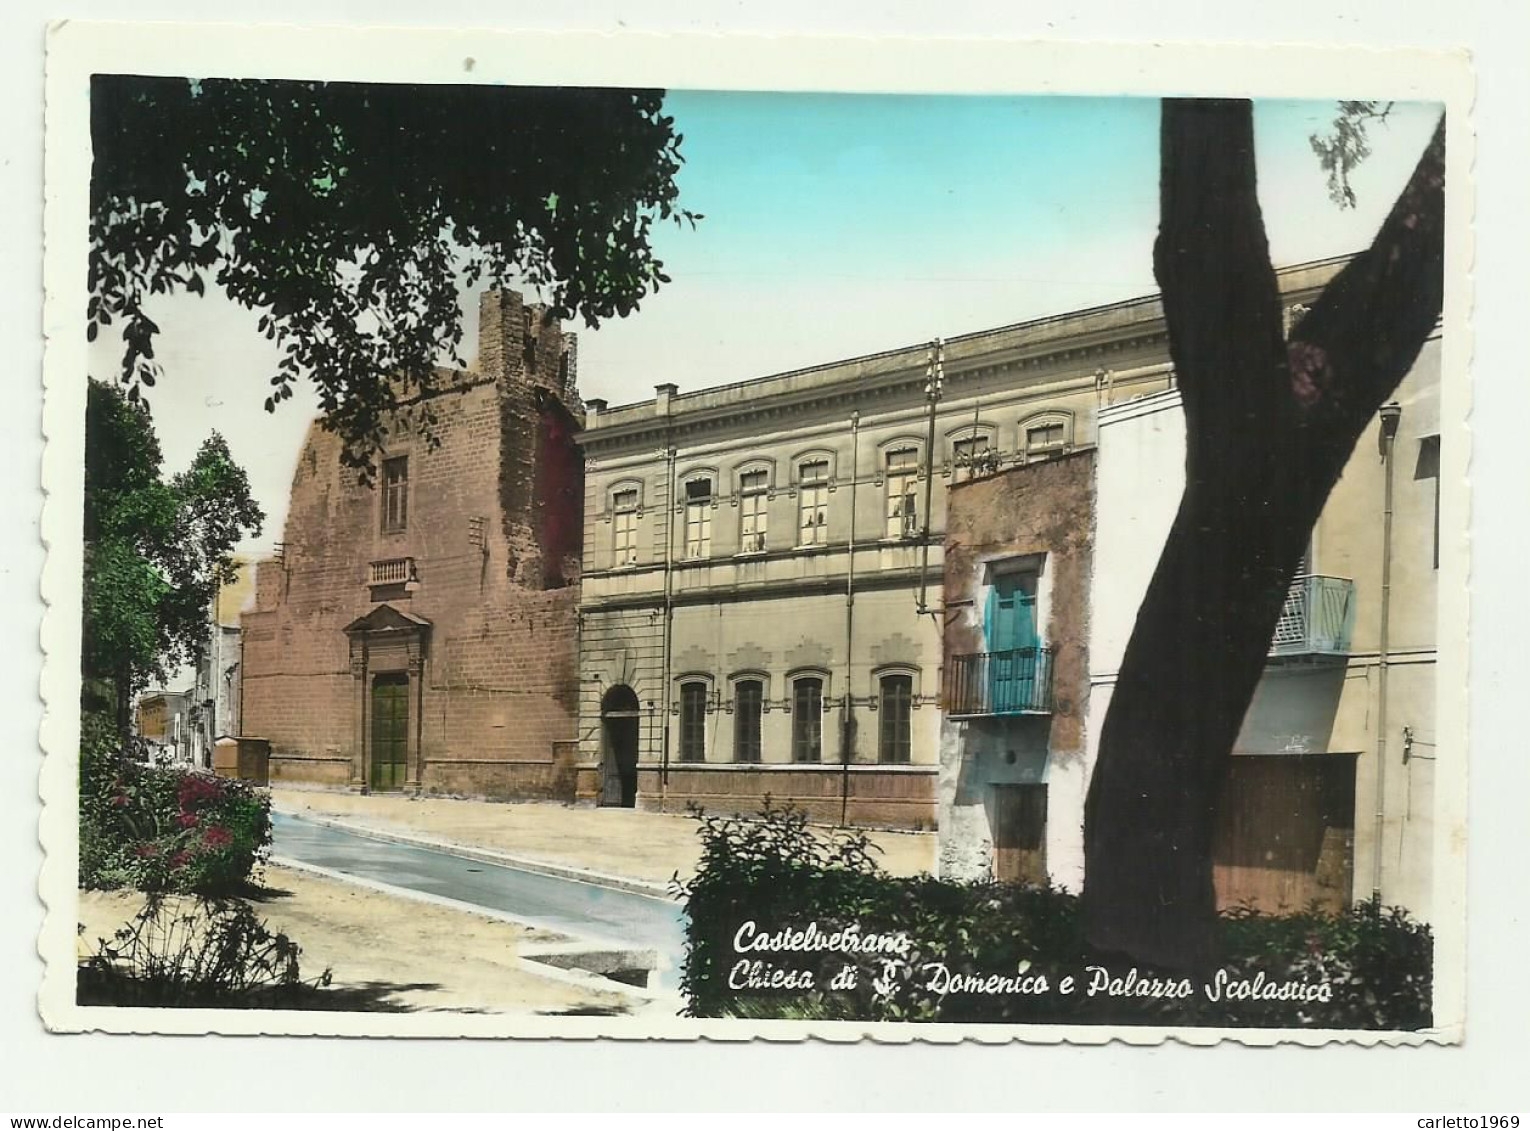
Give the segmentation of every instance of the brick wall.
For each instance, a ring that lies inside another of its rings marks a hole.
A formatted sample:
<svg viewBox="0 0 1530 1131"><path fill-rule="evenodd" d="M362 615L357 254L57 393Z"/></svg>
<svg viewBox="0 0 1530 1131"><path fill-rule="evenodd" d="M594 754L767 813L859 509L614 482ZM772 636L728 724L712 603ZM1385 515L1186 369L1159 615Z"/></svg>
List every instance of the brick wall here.
<svg viewBox="0 0 1530 1131"><path fill-rule="evenodd" d="M579 409L565 357L570 339L510 291L483 296L478 371L455 374L449 390L431 399L438 445L431 447L416 432L419 406L406 406L391 423L383 457L408 460L407 516L403 531L384 530L382 488L365 488L339 462L339 441L312 425L294 476L283 558L259 569L256 608L244 615L244 732L272 742L272 778L363 786L371 668L358 664L361 651L344 629L382 604L428 622L420 667L410 672L411 789L505 797L572 795L567 745L575 740L577 555L567 552L567 530L581 530L582 486L570 470L581 466L575 441ZM368 585L371 562L412 557L417 584Z"/></svg>
<svg viewBox="0 0 1530 1131"><path fill-rule="evenodd" d="M1041 628L1045 644L1054 650L1053 687L1054 698L1049 745L1053 750L1081 750L1088 688L1087 645L1088 590L1093 542L1094 451L1089 449L962 484L951 491L944 569L944 597L947 609L969 609L982 583L984 563L998 558L1043 555L1049 578L1048 622ZM949 655L983 651L981 610L973 609L971 615L947 616L944 651Z"/></svg>

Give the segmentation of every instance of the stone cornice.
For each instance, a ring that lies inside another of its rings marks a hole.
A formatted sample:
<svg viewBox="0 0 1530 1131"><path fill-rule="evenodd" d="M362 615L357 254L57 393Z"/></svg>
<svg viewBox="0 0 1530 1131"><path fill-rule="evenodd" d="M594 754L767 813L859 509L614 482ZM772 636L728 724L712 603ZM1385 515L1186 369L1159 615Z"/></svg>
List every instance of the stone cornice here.
<svg viewBox="0 0 1530 1131"><path fill-rule="evenodd" d="M869 377L854 373L826 378L823 384L778 394L762 388L759 393L730 403L661 415L654 414L586 429L580 436L580 444L590 456L662 444L700 433L745 423L751 428L838 408L868 410L868 403L882 402L891 410L900 399L910 406L923 403L926 365L921 354L917 365L902 365L890 373ZM952 399L962 396L966 385L1010 375L1019 385L1029 380L1059 377L1053 370L1072 364L1076 367L1103 366L1114 357L1131 350L1161 349L1167 357L1167 333L1160 325L1135 327L1136 332L1073 342L1059 348L1021 347L953 360L948 351L945 369L946 396ZM653 402L643 402L631 408L651 407Z"/></svg>
<svg viewBox="0 0 1530 1131"><path fill-rule="evenodd" d="M590 455L609 454L629 448L667 444L697 433L745 423L752 428L817 411L866 406L867 401L922 400L929 346L922 343L670 397L671 412L659 415L656 402L649 400L609 409L581 434L580 443ZM1159 296L1153 295L957 336L944 340L947 396L960 396L963 385L1009 376L1021 382L1063 368L1109 367L1110 358L1134 351L1160 351L1168 361L1167 337ZM1282 268L1278 273L1286 303L1300 303L1314 298L1349 257L1340 257Z"/></svg>

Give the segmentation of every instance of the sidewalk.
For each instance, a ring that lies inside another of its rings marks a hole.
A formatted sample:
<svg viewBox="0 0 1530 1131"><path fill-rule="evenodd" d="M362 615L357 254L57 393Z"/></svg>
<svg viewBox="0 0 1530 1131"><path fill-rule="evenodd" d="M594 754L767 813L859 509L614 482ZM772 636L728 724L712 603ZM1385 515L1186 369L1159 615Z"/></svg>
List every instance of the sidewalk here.
<svg viewBox="0 0 1530 1131"><path fill-rule="evenodd" d="M545 802L492 802L479 800L424 798L273 786L273 808L293 815L334 820L398 836L412 836L663 885L678 872L683 879L693 875L700 853L697 821L687 816L625 809L581 807ZM934 833L872 832L869 838L882 850L878 862L893 875L911 875L934 870L935 861Z"/></svg>
<svg viewBox="0 0 1530 1131"><path fill-rule="evenodd" d="M370 890L303 871L271 865L265 869L265 888L254 909L272 930L285 932L302 948L301 963L303 978L315 978L328 967L334 980L317 1007L370 1012L456 1011L479 1013L626 1014L641 1004L638 999L595 986L585 987L528 969L518 959L527 949L559 942L562 936L475 913ZM99 939L108 938L143 906L144 895L131 891L81 891L78 921L86 928L79 943L82 954L94 953Z"/></svg>

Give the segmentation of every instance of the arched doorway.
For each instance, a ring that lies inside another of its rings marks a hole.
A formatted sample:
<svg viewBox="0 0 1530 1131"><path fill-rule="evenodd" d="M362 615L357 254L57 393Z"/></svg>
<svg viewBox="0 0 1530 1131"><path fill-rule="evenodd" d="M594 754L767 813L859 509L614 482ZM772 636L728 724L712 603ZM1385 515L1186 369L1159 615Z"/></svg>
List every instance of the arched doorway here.
<svg viewBox="0 0 1530 1131"><path fill-rule="evenodd" d="M600 805L633 808L636 802L640 707L636 693L628 685L617 685L610 688L602 698L601 708L602 730L602 788Z"/></svg>

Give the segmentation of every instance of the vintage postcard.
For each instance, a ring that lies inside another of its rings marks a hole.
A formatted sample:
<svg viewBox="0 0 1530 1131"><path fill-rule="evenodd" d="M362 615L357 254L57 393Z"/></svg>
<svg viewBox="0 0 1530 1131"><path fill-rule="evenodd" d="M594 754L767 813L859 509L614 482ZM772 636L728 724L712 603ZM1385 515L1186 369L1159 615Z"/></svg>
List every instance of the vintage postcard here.
<svg viewBox="0 0 1530 1131"><path fill-rule="evenodd" d="M1472 78L1465 57L1425 52L529 34L69 23L49 36L47 117L46 600L43 1021L62 1032L1146 1042L1454 1043L1465 1032L1466 648Z"/></svg>

